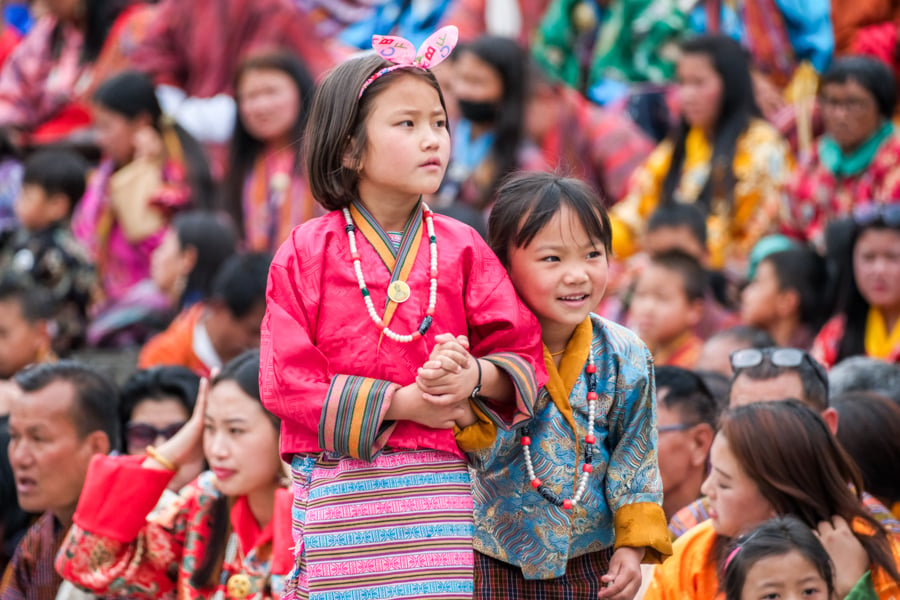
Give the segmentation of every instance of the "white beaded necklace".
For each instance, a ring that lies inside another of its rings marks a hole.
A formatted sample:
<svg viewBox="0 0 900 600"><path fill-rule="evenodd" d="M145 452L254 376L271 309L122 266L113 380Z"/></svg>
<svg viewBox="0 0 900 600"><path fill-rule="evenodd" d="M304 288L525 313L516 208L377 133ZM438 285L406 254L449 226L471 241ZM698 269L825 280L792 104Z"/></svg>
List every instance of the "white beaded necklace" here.
<svg viewBox="0 0 900 600"><path fill-rule="evenodd" d="M390 329L376 311L363 276L359 254L357 249L355 233L356 228L353 222L350 211L346 207L342 209L347 224L344 230L347 232L353 264L359 286L365 302L370 317L376 325L388 338L401 343L408 343L421 338L432 325L437 293L437 246L433 223L433 213L426 204L422 202L422 208L429 240L430 252L430 278L429 301L425 316L416 331L410 334L399 334Z"/></svg>
<svg viewBox="0 0 900 600"><path fill-rule="evenodd" d="M580 501L586 491L587 482L592 472L593 446L596 441L594 434L594 421L595 421L598 396L596 392L596 370L592 351L588 358L588 364L586 368L588 393L588 419L587 432L585 438L584 461L574 495L571 499L561 499L556 493L551 490L535 475L530 452L531 440L528 427L522 428L521 444L527 473L532 487L544 498L552 504L567 510L573 509Z"/></svg>

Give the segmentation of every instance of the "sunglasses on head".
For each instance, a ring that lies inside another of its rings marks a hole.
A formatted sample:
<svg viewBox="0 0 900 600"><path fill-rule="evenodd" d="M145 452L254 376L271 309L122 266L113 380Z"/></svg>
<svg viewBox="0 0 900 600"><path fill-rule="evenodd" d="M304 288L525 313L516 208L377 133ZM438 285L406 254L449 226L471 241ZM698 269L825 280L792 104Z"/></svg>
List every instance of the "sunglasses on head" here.
<svg viewBox="0 0 900 600"><path fill-rule="evenodd" d="M900 204L884 204L876 203L862 206L855 208L853 212L853 220L856 225L864 227L879 223L883 223L890 228L900 227Z"/></svg>
<svg viewBox="0 0 900 600"><path fill-rule="evenodd" d="M827 375L822 365L810 356L806 351L794 348L747 348L734 351L730 356L731 365L736 375L741 370L758 366L766 359L775 367L798 369L804 361L808 361L819 378L827 384Z"/></svg>
<svg viewBox="0 0 900 600"><path fill-rule="evenodd" d="M142 448L152 444L158 437L162 437L167 440L174 436L181 428L186 423L182 422L172 424L160 429L147 423L135 422L131 422L126 425L125 436L129 447Z"/></svg>

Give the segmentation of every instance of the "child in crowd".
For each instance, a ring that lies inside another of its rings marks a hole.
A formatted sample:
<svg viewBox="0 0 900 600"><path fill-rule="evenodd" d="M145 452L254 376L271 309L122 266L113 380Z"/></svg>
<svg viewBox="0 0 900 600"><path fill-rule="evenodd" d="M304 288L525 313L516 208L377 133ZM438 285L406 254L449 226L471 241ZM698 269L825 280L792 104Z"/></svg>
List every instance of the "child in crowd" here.
<svg viewBox="0 0 900 600"><path fill-rule="evenodd" d="M582 182L544 173L528 173L513 178L501 186L489 222L489 243L508 271L520 297L539 319L548 382L535 403L535 418L521 431L502 431L490 427L487 436L465 438L475 467L473 478L476 521L476 598L633 598L641 583L641 561L655 562L672 552L661 503L662 491L657 462L653 367L649 351L631 331L590 313L605 291L611 242L609 220L596 194Z"/></svg>
<svg viewBox="0 0 900 600"><path fill-rule="evenodd" d="M476 414L502 429L523 423L531 414L533 399L545 379L537 322L519 300L500 263L475 231L454 220L433 214L420 197L438 190L448 163L450 144L445 106L439 85L428 67L443 59L456 43L456 29L448 26L425 41L418 54L406 39L376 37L372 44L393 61L371 54L343 62L324 79L313 101L309 123L308 173L314 197L331 213L300 225L280 248L270 269L266 313L262 326L261 390L265 406L283 419L281 455L292 464L296 566L290 586L298 598L343 598L350 588L370 598L461 598L472 596L473 505L467 464L454 436L453 425L473 425ZM436 349L436 363L418 375ZM439 374L443 367L456 371L449 377ZM465 345L476 359L460 352Z"/></svg>
<svg viewBox="0 0 900 600"><path fill-rule="evenodd" d="M742 293L741 310L741 319L744 324L760 328L770 334L778 346L809 349L827 314L828 296L828 273L824 259L811 249L802 247L767 254L757 265L753 278Z"/></svg>
<svg viewBox="0 0 900 600"><path fill-rule="evenodd" d="M73 236L69 219L85 190L88 165L80 156L70 151L58 150L45 150L33 154L25 163L22 187L14 206L19 225L18 229L10 232L0 240L0 271L13 272L49 291L55 304L53 346L57 353L64 354L83 346L87 322L87 310L93 294L96 281L94 267L86 252Z"/></svg>
<svg viewBox="0 0 900 600"><path fill-rule="evenodd" d="M54 311L54 307L51 295L46 289L36 286L13 275L7 274L0 278L0 380L8 380L17 372L31 363L54 362L56 357L52 349L51 322Z"/></svg>
<svg viewBox="0 0 900 600"><path fill-rule="evenodd" d="M261 407L259 393L259 353L253 349L235 358L210 382L203 380L192 416L176 434L156 448L148 445L145 456L99 456L91 462L70 530L57 557L56 567L65 579L97 594L119 597L150 599L175 597L196 599L247 598L278 600L291 563L290 522L290 494L284 487L284 470L278 454L279 420ZM205 458L211 468L192 479L173 500L151 515L171 481L182 476L185 469L195 473L195 464Z"/></svg>
<svg viewBox="0 0 900 600"><path fill-rule="evenodd" d="M263 252L232 256L224 262L213 280L209 298L184 310L166 330L150 339L141 351L138 360L138 368L147 368L162 365L179 365L189 368L201 376L208 376L211 372L244 351L259 347L260 324L265 310L266 281L271 255Z"/></svg>
<svg viewBox="0 0 900 600"><path fill-rule="evenodd" d="M693 331L703 316L704 300L707 288L706 275L701 265L694 257L677 250L672 250L651 257L650 261L638 278L630 310L629 318L644 341L650 347L657 365L669 365L693 369L704 341Z"/></svg>
<svg viewBox="0 0 900 600"><path fill-rule="evenodd" d="M833 567L828 553L815 533L800 520L792 516L773 518L737 541L725 559L723 584L726 600L755 600L759 598L769 598L827 600L834 597ZM852 593L845 599L864 598Z"/></svg>

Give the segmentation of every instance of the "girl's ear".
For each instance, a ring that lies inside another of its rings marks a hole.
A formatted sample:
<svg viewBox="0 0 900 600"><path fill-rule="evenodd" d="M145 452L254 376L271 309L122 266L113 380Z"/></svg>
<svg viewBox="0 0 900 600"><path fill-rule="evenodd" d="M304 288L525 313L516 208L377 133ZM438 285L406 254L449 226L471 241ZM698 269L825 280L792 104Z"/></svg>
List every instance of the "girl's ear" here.
<svg viewBox="0 0 900 600"><path fill-rule="evenodd" d="M342 160L342 165L349 170L359 173L363 168L362 153L356 151L356 141L352 138L348 139Z"/></svg>

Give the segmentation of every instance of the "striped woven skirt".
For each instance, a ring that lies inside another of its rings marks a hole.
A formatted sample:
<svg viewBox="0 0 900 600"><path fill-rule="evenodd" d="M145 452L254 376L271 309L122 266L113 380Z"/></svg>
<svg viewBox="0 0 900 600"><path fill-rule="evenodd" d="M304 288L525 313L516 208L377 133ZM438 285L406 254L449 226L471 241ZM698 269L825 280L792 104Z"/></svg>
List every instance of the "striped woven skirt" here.
<svg viewBox="0 0 900 600"><path fill-rule="evenodd" d="M465 461L449 453L430 450L384 452L371 463L329 454L295 456L291 466L294 498L292 524L295 547L295 565L284 598L319 600L376 600L394 598L469 599L473 592L473 509L470 481Z"/></svg>

